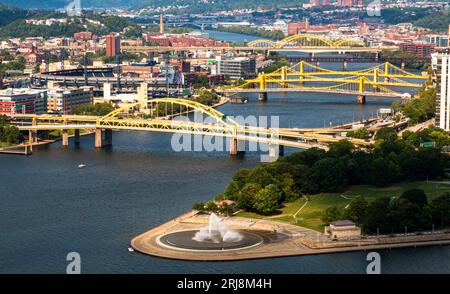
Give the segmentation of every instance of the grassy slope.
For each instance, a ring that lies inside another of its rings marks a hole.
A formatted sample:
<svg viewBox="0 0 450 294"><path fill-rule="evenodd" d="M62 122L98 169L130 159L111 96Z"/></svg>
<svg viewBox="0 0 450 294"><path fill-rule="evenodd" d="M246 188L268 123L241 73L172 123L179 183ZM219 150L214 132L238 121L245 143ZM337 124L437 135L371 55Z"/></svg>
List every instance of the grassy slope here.
<svg viewBox="0 0 450 294"><path fill-rule="evenodd" d="M322 232L323 230L323 224L321 218L325 210L331 206L336 206L344 208L348 205L352 198L361 195L365 197L369 202L373 200L377 197L385 196L394 197L398 197L406 190L412 188L419 188L425 191L430 200L444 193L450 191L450 185L437 185L430 182L405 182L398 183L389 187L381 188L363 185L359 186L354 186L342 193L324 193L311 196L308 204L297 214L296 219L292 217L307 201L303 198L291 203L286 204L281 210L279 215L269 216L273 220L295 224ZM244 212L240 212L236 215L243 217L256 218L260 219L265 217L254 213Z"/></svg>

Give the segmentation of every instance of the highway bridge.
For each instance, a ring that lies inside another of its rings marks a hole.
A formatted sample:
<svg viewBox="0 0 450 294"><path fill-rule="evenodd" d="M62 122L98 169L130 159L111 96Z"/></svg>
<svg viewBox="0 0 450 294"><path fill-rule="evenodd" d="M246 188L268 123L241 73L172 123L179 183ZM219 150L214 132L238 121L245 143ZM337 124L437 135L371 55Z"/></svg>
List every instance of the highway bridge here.
<svg viewBox="0 0 450 294"><path fill-rule="evenodd" d="M346 130L328 129L285 129L242 125L213 108L190 100L169 98L158 98L139 102L117 109L102 117L92 116L64 115L46 115L16 114L15 121L23 121L22 125L18 124L19 131L29 131L29 143L37 142L37 131L62 130L62 146L68 146L68 130L75 130L75 142L79 141L80 130L93 130L95 134L95 146L99 148L112 143L112 130L144 131L221 137L229 139L229 151L232 156L243 152L240 142L249 142L264 143L269 145L269 155L283 154L283 146L302 149L315 147L327 150L329 144L346 138L340 136L340 132ZM200 122L190 120L187 116L194 111L204 116L204 120ZM348 139L354 144L361 147L368 146L370 142L358 139ZM140 111L144 111L148 114L144 117ZM182 119L184 114L186 119Z"/></svg>
<svg viewBox="0 0 450 294"><path fill-rule="evenodd" d="M302 61L292 66L284 66L273 72L267 74L263 73L259 74L256 78L245 80L242 84L234 86L227 86L219 88L218 92L230 95L235 95L241 93L259 93L259 101L266 101L268 93L277 92L309 92L328 93L356 95L358 98L358 103L364 104L367 96L404 98L408 96L403 93L398 91L399 88L419 88L430 77L408 72L388 62L370 68L359 70L345 70L341 71L337 70L323 68L304 61Z"/></svg>
<svg viewBox="0 0 450 294"><path fill-rule="evenodd" d="M287 37L279 41L264 39L260 39L249 42L245 45L233 46L148 46L121 46L122 51L135 52L172 52L205 50L218 51L254 51L258 50L271 51L293 51L309 53L330 53L335 52L343 54L348 53L365 52L378 53L384 50L398 50L398 46L368 46L362 41L355 39L341 39L333 40L324 36L312 34L295 34ZM71 50L84 49L79 46L58 46L47 46L43 49L52 50L57 50L66 49Z"/></svg>

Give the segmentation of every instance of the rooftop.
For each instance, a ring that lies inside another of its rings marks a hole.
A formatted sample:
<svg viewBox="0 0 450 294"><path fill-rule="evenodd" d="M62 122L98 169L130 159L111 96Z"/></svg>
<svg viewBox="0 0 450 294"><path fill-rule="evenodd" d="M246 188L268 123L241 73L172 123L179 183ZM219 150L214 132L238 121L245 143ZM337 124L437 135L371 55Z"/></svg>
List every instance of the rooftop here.
<svg viewBox="0 0 450 294"><path fill-rule="evenodd" d="M338 227L341 226L354 226L355 224L355 223L349 220L336 220L338 221L331 222L331 225Z"/></svg>

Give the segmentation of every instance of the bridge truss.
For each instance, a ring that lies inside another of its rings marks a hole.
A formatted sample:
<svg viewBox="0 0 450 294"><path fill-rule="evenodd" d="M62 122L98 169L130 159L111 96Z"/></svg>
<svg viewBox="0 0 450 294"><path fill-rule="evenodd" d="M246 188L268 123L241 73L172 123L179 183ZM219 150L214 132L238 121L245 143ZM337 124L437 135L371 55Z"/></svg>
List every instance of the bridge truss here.
<svg viewBox="0 0 450 294"><path fill-rule="evenodd" d="M365 43L359 40L343 39L333 40L329 38L323 36L311 34L295 34L287 37L279 41L275 41L264 39L257 39L246 44L250 47L269 48L275 48L284 49L292 47L328 47L332 48L341 47L365 47Z"/></svg>
<svg viewBox="0 0 450 294"><path fill-rule="evenodd" d="M402 97L404 94L398 91L399 88L419 88L429 77L408 72L388 62L370 68L359 70L342 71L323 68L319 66L305 61L302 61L292 66L284 66L271 73L262 73L253 79L246 80L241 84L237 86L226 87L220 88L225 92L262 92L303 91L371 95L375 96Z"/></svg>
<svg viewBox="0 0 450 294"><path fill-rule="evenodd" d="M119 108L102 117L71 115L60 116L54 115L30 115L24 114L15 116L19 119L31 119L31 125L24 125L18 126L19 130L33 132L48 130L64 130L67 135L67 130L121 130L175 133L229 138L233 142L242 141L264 143L270 146L285 146L304 149L314 147L326 149L328 144L344 139L344 137L335 136L343 130L314 129L308 130L288 129L243 125L211 107L190 100L171 98L158 98L141 101ZM360 146L366 146L371 143L358 139L348 139L354 144ZM200 120L195 119L194 111L202 115Z"/></svg>

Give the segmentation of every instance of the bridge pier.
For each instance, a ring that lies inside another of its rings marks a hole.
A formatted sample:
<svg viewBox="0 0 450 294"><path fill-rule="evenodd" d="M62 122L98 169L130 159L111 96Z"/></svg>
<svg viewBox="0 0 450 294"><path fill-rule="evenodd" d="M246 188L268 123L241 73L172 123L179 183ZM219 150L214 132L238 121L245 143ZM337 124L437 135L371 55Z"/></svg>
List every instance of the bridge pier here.
<svg viewBox="0 0 450 294"><path fill-rule="evenodd" d="M258 97L258 101L261 102L266 102L268 97L268 93L266 92L261 92L257 95L259 95Z"/></svg>
<svg viewBox="0 0 450 294"><path fill-rule="evenodd" d="M232 156L236 156L245 154L245 150L242 146L243 142L235 138L230 138L230 155Z"/></svg>
<svg viewBox="0 0 450 294"><path fill-rule="evenodd" d="M284 146L282 145L276 145L270 144L269 147L269 157L275 159L280 156L284 156Z"/></svg>
<svg viewBox="0 0 450 294"><path fill-rule="evenodd" d="M62 146L67 147L69 144L69 140L68 131L67 129L63 129L62 132Z"/></svg>
<svg viewBox="0 0 450 294"><path fill-rule="evenodd" d="M95 132L95 147L98 148L103 148L103 147L112 145L112 130L108 129L104 130L100 129L96 129Z"/></svg>
<svg viewBox="0 0 450 294"><path fill-rule="evenodd" d="M76 145L80 144L80 131L79 129L75 129L74 132L74 142Z"/></svg>
<svg viewBox="0 0 450 294"><path fill-rule="evenodd" d="M366 96L364 95L359 95L358 94L357 99L358 104L362 104L361 105L366 103Z"/></svg>

